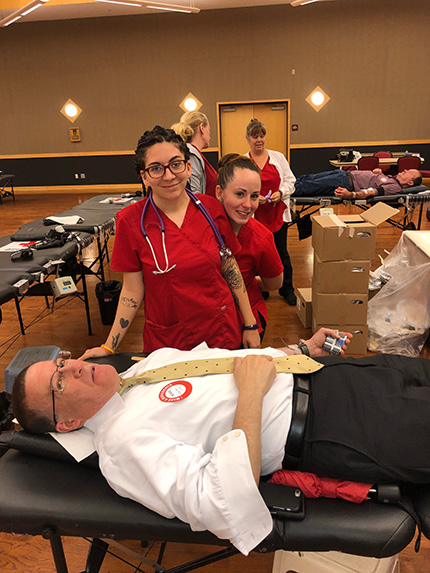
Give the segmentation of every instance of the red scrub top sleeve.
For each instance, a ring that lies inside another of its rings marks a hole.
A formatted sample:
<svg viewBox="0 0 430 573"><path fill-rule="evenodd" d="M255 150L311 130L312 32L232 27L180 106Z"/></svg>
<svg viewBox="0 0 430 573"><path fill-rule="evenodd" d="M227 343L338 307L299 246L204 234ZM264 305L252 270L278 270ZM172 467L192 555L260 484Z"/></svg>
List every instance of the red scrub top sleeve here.
<svg viewBox="0 0 430 573"><path fill-rule="evenodd" d="M139 226L137 220L133 217L131 213L124 209L117 214L115 239L110 268L113 270L123 272L137 272L142 270L142 266L135 245L144 240L142 235L137 242L136 234L136 230Z"/></svg>
<svg viewBox="0 0 430 573"><path fill-rule="evenodd" d="M256 271L257 275L266 278L274 278L280 275L284 269L275 245L273 234L271 234L261 239L261 248L259 251L259 255L256 266Z"/></svg>

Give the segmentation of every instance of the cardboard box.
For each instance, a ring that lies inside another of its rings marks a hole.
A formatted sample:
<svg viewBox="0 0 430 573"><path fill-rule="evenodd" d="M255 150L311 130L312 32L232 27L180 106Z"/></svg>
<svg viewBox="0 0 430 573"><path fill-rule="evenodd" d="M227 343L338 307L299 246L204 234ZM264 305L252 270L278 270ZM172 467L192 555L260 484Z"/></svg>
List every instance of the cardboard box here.
<svg viewBox="0 0 430 573"><path fill-rule="evenodd" d="M313 281L312 286L315 292L322 293L360 293L367 294L369 285L370 260L355 260L333 261L321 261L317 254L314 252Z"/></svg>
<svg viewBox="0 0 430 573"><path fill-rule="evenodd" d="M296 312L300 320L305 328L312 328L312 288L297 288L296 291L297 302L296 307Z"/></svg>
<svg viewBox="0 0 430 573"><path fill-rule="evenodd" d="M333 329L353 334L353 337L350 342L345 353L349 355L354 354L358 354L367 355L368 329L367 324L361 325L352 325L348 324L344 325L336 325L325 323L318 323L313 320L312 323L312 329L313 333L317 332L322 327Z"/></svg>
<svg viewBox="0 0 430 573"><path fill-rule="evenodd" d="M361 293L351 293L331 294L312 292L312 315L317 324L333 324L337 325L346 324L352 324L359 325L368 323L367 322L368 295Z"/></svg>
<svg viewBox="0 0 430 573"><path fill-rule="evenodd" d="M361 214L340 216L332 215L317 215L312 218L312 245L321 261L329 261L350 259L355 260L371 260L374 253L376 241L376 227L400 211L380 202Z"/></svg>

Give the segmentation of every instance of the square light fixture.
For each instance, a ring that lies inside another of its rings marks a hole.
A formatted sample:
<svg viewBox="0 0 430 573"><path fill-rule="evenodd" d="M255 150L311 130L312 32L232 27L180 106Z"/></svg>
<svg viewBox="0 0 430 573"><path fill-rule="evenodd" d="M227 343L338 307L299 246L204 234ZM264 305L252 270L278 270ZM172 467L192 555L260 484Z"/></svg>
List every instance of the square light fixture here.
<svg viewBox="0 0 430 573"><path fill-rule="evenodd" d="M179 105L180 108L186 112L189 111L195 111L199 110L202 106L203 105L190 91L188 94L182 101Z"/></svg>
<svg viewBox="0 0 430 573"><path fill-rule="evenodd" d="M311 105L317 112L321 110L326 104L330 99L330 98L318 85L309 95L306 99L309 105Z"/></svg>
<svg viewBox="0 0 430 573"><path fill-rule="evenodd" d="M82 110L73 100L69 99L66 102L63 106L60 111L70 122L74 123L74 121L78 118L82 111Z"/></svg>

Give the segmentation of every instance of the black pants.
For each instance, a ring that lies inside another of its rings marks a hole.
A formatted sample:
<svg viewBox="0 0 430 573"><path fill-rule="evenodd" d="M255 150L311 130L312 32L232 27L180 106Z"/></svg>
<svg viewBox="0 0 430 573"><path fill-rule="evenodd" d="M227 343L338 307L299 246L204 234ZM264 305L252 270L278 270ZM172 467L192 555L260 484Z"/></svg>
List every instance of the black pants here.
<svg viewBox="0 0 430 573"><path fill-rule="evenodd" d="M283 273L283 283L278 292L284 297L288 292L293 292L294 290L292 280L293 271L289 254L287 248L287 235L288 227L286 223L283 223L282 227L277 231L273 233L276 247L277 250L284 268Z"/></svg>
<svg viewBox="0 0 430 573"><path fill-rule="evenodd" d="M322 476L372 483L430 483L430 361L425 359L409 358L393 355L376 355L359 359L332 357L316 359L325 364L324 368L312 376L310 409L308 416L301 462L298 468Z"/></svg>

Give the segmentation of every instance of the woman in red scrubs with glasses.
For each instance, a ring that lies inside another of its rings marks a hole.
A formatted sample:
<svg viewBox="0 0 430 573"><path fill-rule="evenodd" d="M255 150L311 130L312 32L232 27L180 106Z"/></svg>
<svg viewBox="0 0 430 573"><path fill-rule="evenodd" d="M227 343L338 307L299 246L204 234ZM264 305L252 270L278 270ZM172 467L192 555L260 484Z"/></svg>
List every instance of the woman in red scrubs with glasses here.
<svg viewBox="0 0 430 573"><path fill-rule="evenodd" d="M289 197L294 191L295 178L285 157L282 153L265 149L266 131L264 124L257 119L252 119L246 129L246 137L251 151L246 154L260 169L262 184L259 201L260 205L254 217L273 233L276 246L284 268L284 277L282 286L279 290L279 294L284 297L287 303L292 306L296 304L296 299L292 279L293 270L287 248L287 233L288 227L286 223L291 222L291 216L289 206Z"/></svg>
<svg viewBox="0 0 430 573"><path fill-rule="evenodd" d="M205 195L195 195L185 187L191 172L188 149L182 138L172 130L156 126L153 130L145 132L138 142L135 160L136 168L148 190L148 197L120 211L117 216L117 225L111 268L123 272L123 284L115 320L105 343L84 353L83 358L107 355L115 352L143 302L145 315L143 338L143 351L148 353L163 347L172 347L188 351L204 341L211 347L238 349L242 344L246 348L259 347L258 329L234 254L241 249L222 207L216 199Z"/></svg>

